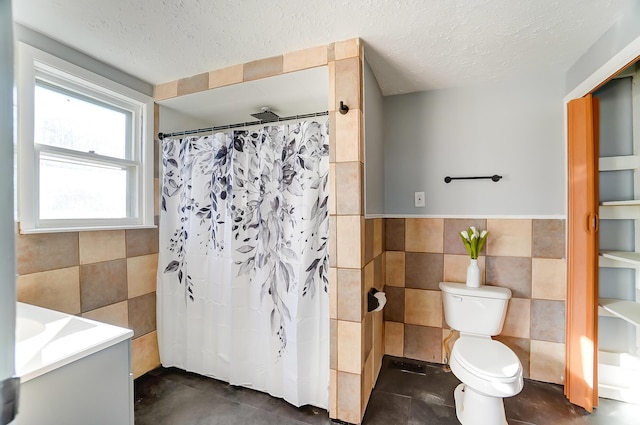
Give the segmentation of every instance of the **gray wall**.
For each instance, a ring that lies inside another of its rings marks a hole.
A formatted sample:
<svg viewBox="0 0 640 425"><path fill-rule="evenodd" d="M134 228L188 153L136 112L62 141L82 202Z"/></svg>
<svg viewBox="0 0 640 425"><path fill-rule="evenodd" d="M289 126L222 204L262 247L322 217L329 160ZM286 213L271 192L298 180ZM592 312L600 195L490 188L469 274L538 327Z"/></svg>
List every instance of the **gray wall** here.
<svg viewBox="0 0 640 425"><path fill-rule="evenodd" d="M365 57L363 74L364 88L364 138L365 160L365 216L379 216L384 214L384 157L383 134L384 124L383 97L380 87Z"/></svg>
<svg viewBox="0 0 640 425"><path fill-rule="evenodd" d="M536 76L503 83L392 96L384 98L385 211L387 215L468 216L560 216L565 214L565 155L562 102L564 83L561 76ZM445 176L468 176L502 174L503 180L497 183L490 181L456 181L446 184L443 180ZM415 191L425 192L426 206L422 208L413 207Z"/></svg>
<svg viewBox="0 0 640 425"><path fill-rule="evenodd" d="M159 126L160 132L166 133L170 133L202 128L207 128L212 126L211 122L206 122L171 108L161 105L159 107Z"/></svg>
<svg viewBox="0 0 640 425"><path fill-rule="evenodd" d="M14 153L13 130L13 44L11 18L11 0L0 0L0 183L0 240L0 382L14 374L15 303L16 299L15 282L15 251L14 247L15 233L14 210L13 206L14 196L14 169L13 165ZM0 395L0 407L3 400Z"/></svg>
<svg viewBox="0 0 640 425"><path fill-rule="evenodd" d="M574 65L567 71L565 81L565 94L569 93L604 64L634 40L640 36L640 1L627 1L627 9L618 23L612 27L578 59Z"/></svg>
<svg viewBox="0 0 640 425"><path fill-rule="evenodd" d="M122 71L70 47L52 39L42 34L16 23L14 24L16 41L21 41L43 51L81 67L146 95L153 96L153 85L141 80Z"/></svg>

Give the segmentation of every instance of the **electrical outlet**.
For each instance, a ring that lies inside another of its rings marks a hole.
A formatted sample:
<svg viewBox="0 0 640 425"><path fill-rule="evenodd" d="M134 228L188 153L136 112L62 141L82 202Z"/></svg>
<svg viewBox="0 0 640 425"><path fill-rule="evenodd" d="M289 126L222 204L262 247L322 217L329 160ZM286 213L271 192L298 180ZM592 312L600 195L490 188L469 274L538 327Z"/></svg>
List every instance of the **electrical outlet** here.
<svg viewBox="0 0 640 425"><path fill-rule="evenodd" d="M424 207L425 205L425 193L423 192L415 192L415 207Z"/></svg>

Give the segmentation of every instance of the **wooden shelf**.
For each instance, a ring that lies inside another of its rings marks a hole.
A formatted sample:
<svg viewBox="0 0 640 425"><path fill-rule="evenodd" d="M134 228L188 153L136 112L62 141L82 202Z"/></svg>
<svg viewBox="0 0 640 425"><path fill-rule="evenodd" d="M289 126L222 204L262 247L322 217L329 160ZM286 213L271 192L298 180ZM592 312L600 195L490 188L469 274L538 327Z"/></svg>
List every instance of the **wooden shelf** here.
<svg viewBox="0 0 640 425"><path fill-rule="evenodd" d="M640 326L640 303L633 301L616 299L600 298L598 302L600 306L607 312L636 326Z"/></svg>
<svg viewBox="0 0 640 425"><path fill-rule="evenodd" d="M640 267L640 252L610 251L604 251L600 252L600 256L604 258L624 263L629 264L629 267Z"/></svg>

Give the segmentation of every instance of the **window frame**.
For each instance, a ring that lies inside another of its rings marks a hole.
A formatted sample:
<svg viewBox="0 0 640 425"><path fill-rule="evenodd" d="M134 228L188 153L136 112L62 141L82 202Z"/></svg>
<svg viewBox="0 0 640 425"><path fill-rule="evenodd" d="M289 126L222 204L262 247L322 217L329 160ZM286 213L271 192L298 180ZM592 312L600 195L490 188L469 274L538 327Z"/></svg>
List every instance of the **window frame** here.
<svg viewBox="0 0 640 425"><path fill-rule="evenodd" d="M154 227L154 159L153 123L154 101L151 97L47 53L23 43L18 43L17 101L18 111L18 156L17 160L18 194L18 220L20 224L20 232L25 234L90 230L100 230ZM34 138L34 92L37 80L78 96L82 100L95 100L97 105L104 103L115 108L131 112L131 131L128 149L129 158L123 159L47 145L36 145ZM39 166L41 153L79 160L84 164L91 163L132 169L127 187L128 218L57 219L39 219Z"/></svg>

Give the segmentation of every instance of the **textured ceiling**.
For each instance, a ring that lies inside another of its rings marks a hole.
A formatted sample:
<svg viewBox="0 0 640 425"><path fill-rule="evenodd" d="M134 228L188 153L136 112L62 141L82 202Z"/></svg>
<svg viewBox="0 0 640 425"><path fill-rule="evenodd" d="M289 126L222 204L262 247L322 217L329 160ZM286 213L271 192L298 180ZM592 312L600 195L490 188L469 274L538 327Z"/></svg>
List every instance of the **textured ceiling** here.
<svg viewBox="0 0 640 425"><path fill-rule="evenodd" d="M368 59L385 95L475 84L509 78L525 73L563 73L618 19L630 0L350 0L259 0L13 0L15 20L150 83L157 84L227 66L354 37L360 37L366 42Z"/></svg>

